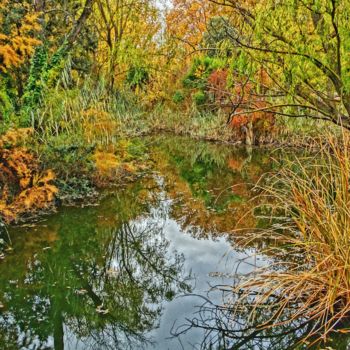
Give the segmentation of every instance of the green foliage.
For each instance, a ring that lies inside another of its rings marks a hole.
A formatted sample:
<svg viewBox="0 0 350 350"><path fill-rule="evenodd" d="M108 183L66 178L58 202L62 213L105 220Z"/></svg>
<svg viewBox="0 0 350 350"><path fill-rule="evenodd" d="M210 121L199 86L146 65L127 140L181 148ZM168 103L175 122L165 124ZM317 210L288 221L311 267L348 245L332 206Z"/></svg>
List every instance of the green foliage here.
<svg viewBox="0 0 350 350"><path fill-rule="evenodd" d="M350 65L349 53L350 45L349 37L350 23L348 19L350 14L350 0L340 1L334 1L326 0L301 2L290 0L279 2L277 7L275 0L269 0L261 2L256 2L253 7L249 2L243 3L236 7L232 6L232 15L226 23L226 29L233 30L231 34L227 32L226 39L230 41L231 50L235 53L232 57L232 69L249 77L263 67L267 77L265 88L269 88L273 93L267 94L271 106L277 106L273 110L284 115L288 114L294 117L302 115L317 119L321 118L350 129L350 81L349 77Z"/></svg>
<svg viewBox="0 0 350 350"><path fill-rule="evenodd" d="M226 59L215 57L205 56L203 57L195 58L189 71L186 75L183 80L183 86L187 89L191 89L192 99L197 107L203 107L206 102L210 101L210 95L207 90L208 88L208 79L213 72L219 69L226 68ZM180 95L176 95L177 100ZM182 102L180 99L178 103Z"/></svg>
<svg viewBox="0 0 350 350"><path fill-rule="evenodd" d="M14 111L14 107L12 103L12 100L7 91L5 87L0 85L0 119L4 124L8 124L10 122L10 118Z"/></svg>
<svg viewBox="0 0 350 350"><path fill-rule="evenodd" d="M197 91L193 96L193 99L197 106L199 106L203 105L207 101L207 97L205 93L206 92L201 91Z"/></svg>
<svg viewBox="0 0 350 350"><path fill-rule="evenodd" d="M250 58L248 53L243 50L237 49L234 57L232 58L230 66L230 70L233 72L237 72L239 74L246 76L254 76L254 74L257 70L259 66L258 64L254 64Z"/></svg>
<svg viewBox="0 0 350 350"><path fill-rule="evenodd" d="M183 84L185 88L192 88L203 89L206 87L208 78L213 71L217 69L224 68L227 62L219 58L214 58L207 56L203 57L197 58L196 57L189 71L183 80Z"/></svg>
<svg viewBox="0 0 350 350"><path fill-rule="evenodd" d="M185 100L185 97L182 91L178 90L177 90L174 94L172 98L172 100L174 103L179 104Z"/></svg>
<svg viewBox="0 0 350 350"><path fill-rule="evenodd" d="M143 140L139 139L132 139L127 145L127 154L129 156L125 159L129 161L132 160L139 160L142 158L144 158L147 152L147 148Z"/></svg>
<svg viewBox="0 0 350 350"><path fill-rule="evenodd" d="M37 48L31 62L30 72L24 96L23 97L23 103L21 125L27 127L30 123L32 113L37 110L43 97L43 93L55 87L61 75L65 65L65 59L68 53L66 43L65 43L49 58L47 46L42 45Z"/></svg>
<svg viewBox="0 0 350 350"><path fill-rule="evenodd" d="M141 88L149 82L150 78L149 73L147 69L143 67L131 67L128 72L126 78L126 82L128 86L132 89Z"/></svg>
<svg viewBox="0 0 350 350"><path fill-rule="evenodd" d="M58 48L58 49L53 55L49 61L47 66L47 70L44 75L43 79L45 83L48 88L54 88L58 80L61 75L64 68L66 59L68 52L67 44L66 42Z"/></svg>
<svg viewBox="0 0 350 350"><path fill-rule="evenodd" d="M207 27L207 31L203 35L203 42L202 44L204 48L209 48L208 56L213 57L227 57L231 56L232 48L229 44L228 36L234 36L235 32L234 28L228 26L228 19L223 17L212 17L208 22Z"/></svg>
<svg viewBox="0 0 350 350"><path fill-rule="evenodd" d="M81 202L87 203L88 200L94 200L98 197L98 193L95 188L95 187L90 179L86 177L77 176L73 176L66 179L57 179L56 183L59 190L58 197L60 201L67 204Z"/></svg>
<svg viewBox="0 0 350 350"><path fill-rule="evenodd" d="M45 145L38 145L37 152L41 154L42 160L48 167L52 167L61 179L66 180L75 177L87 176L92 168L91 156L94 150L94 146L88 144L78 135L71 135L63 134L59 136L52 136L51 139L47 139Z"/></svg>
<svg viewBox="0 0 350 350"><path fill-rule="evenodd" d="M44 73L48 70L48 48L44 45L40 45L42 46L37 47L31 61L30 70L26 88L23 97L23 103L21 121L22 126L29 126L31 118L31 113L35 110L39 103L42 98L43 88L44 83L43 78Z"/></svg>

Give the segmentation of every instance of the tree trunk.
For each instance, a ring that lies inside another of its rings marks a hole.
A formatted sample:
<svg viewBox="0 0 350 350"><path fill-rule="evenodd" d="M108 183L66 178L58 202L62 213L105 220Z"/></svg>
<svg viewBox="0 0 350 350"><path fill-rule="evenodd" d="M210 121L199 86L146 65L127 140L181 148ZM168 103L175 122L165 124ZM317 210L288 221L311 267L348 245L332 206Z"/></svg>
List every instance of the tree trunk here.
<svg viewBox="0 0 350 350"><path fill-rule="evenodd" d="M92 12L92 7L94 3L95 0L86 0L83 11L81 15L72 29L70 33L67 38L67 50L71 49L73 45L85 24L87 20L90 16Z"/></svg>
<svg viewBox="0 0 350 350"><path fill-rule="evenodd" d="M245 142L247 146L252 146L254 142L253 125L252 121L249 121L245 129L246 131L246 138Z"/></svg>

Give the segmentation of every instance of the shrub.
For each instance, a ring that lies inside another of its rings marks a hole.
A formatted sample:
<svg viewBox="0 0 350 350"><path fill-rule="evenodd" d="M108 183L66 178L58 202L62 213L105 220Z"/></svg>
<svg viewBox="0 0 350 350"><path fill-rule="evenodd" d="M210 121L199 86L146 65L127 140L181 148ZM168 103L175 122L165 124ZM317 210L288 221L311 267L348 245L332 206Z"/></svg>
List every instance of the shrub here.
<svg viewBox="0 0 350 350"><path fill-rule="evenodd" d="M1 120L7 124L9 122L10 118L10 117L14 111L14 110L11 99L8 95L6 91L0 89L0 120Z"/></svg>
<svg viewBox="0 0 350 350"><path fill-rule="evenodd" d="M55 179L55 173L51 170L43 171L38 158L34 154L23 147L18 147L18 144L22 143L24 139L29 137L31 133L31 129L20 129L16 131L10 131L0 139L0 217L6 222L12 222L24 215L31 215L43 210L52 209L55 205L55 201L58 190L53 183Z"/></svg>
<svg viewBox="0 0 350 350"><path fill-rule="evenodd" d="M207 87L207 80L211 73L215 70L225 67L225 61L218 58L213 58L206 56L205 57L197 58L194 61L189 71L183 80L183 86L186 88L199 88L199 89Z"/></svg>
<svg viewBox="0 0 350 350"><path fill-rule="evenodd" d="M193 99L197 106L201 106L202 105L206 102L207 98L206 94L202 91L200 91L196 92L193 96Z"/></svg>
<svg viewBox="0 0 350 350"><path fill-rule="evenodd" d="M133 67L129 69L129 70L126 77L126 81L127 83L130 87L132 89L140 88L148 83L150 78L149 76L149 72L143 67Z"/></svg>

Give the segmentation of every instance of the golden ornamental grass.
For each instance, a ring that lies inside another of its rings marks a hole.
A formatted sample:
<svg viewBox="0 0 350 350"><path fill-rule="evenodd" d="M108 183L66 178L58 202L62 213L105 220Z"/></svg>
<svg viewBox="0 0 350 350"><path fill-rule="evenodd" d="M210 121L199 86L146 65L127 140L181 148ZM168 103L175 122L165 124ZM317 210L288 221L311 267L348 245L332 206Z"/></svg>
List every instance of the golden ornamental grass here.
<svg viewBox="0 0 350 350"><path fill-rule="evenodd" d="M273 311L260 327L267 328L286 325L298 319L313 322L311 330L303 340L312 342L327 339L332 331L347 332L344 320L350 315L350 194L349 190L350 172L350 138L344 135L340 143L331 137L328 146L322 145L316 155L303 159L293 160L272 178L268 186L264 186L263 195L269 198L274 218L272 228L245 235L245 244L250 245L255 240L275 238L275 245L261 252L269 255L273 252L282 258L267 267L263 267L240 279L234 289L234 309L238 314L249 305L251 312L249 321L253 321L258 308L264 308L268 305L269 309Z"/></svg>

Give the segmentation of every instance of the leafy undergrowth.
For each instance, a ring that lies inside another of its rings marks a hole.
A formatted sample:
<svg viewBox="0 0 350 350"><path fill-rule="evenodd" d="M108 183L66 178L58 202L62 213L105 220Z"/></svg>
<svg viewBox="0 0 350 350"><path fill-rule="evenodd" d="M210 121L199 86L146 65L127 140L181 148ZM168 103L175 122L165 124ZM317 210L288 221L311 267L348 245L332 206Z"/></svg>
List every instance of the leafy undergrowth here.
<svg viewBox="0 0 350 350"><path fill-rule="evenodd" d="M39 145L32 129L24 129L10 130L0 138L0 218L6 223L12 223L32 218L41 213L54 210L59 203L70 205L80 203L88 204L95 203L99 197L100 189L108 188L126 181L132 181L147 168L146 152L143 143L138 141L121 140L105 145L89 142L85 142L83 138L72 139L53 137L49 143Z"/></svg>
<svg viewBox="0 0 350 350"><path fill-rule="evenodd" d="M102 147L98 147L95 151L92 157L94 165L93 183L99 188L105 188L116 182L120 182L121 179L131 179L136 175L142 172L147 168L145 156L145 150L144 146L141 142L125 140L119 140L117 143Z"/></svg>

